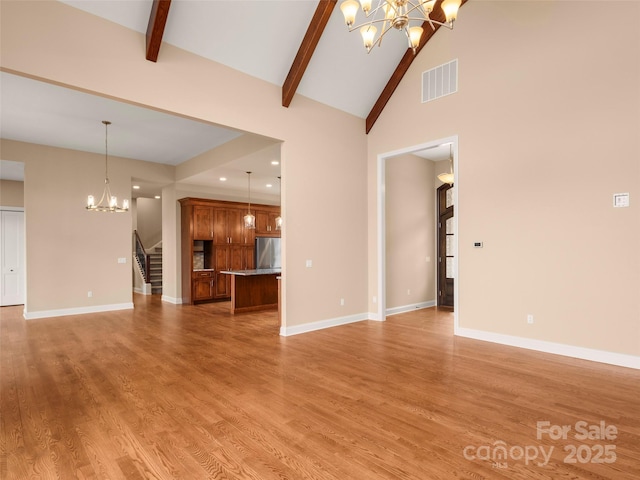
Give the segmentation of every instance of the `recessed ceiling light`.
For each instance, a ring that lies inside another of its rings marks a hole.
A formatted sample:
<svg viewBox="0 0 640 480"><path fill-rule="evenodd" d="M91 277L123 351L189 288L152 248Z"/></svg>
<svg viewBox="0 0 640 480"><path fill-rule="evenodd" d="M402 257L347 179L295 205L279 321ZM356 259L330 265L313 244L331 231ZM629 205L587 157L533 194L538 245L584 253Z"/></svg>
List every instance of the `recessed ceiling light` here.
<svg viewBox="0 0 640 480"><path fill-rule="evenodd" d="M271 188L272 186L272 184L266 184L267 189L268 188Z"/></svg>
<svg viewBox="0 0 640 480"><path fill-rule="evenodd" d="M133 185L132 188L138 190L136 189L140 189L140 186L138 185Z"/></svg>
<svg viewBox="0 0 640 480"><path fill-rule="evenodd" d="M227 180L227 178L225 177L220 177L219 180L223 182Z"/></svg>
<svg viewBox="0 0 640 480"><path fill-rule="evenodd" d="M157 195L153 198L158 199L162 198L161 197L160 195Z"/></svg>
<svg viewBox="0 0 640 480"><path fill-rule="evenodd" d="M279 161L275 160L270 163L273 165L279 165L280 163Z"/></svg>

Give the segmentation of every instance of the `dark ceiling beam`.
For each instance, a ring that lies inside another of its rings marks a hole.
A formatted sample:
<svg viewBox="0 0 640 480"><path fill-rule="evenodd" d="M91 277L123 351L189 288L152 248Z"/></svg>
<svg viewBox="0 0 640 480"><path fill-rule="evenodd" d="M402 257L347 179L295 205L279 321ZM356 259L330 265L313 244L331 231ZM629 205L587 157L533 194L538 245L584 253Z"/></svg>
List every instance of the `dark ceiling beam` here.
<svg viewBox="0 0 640 480"><path fill-rule="evenodd" d="M436 30L433 30L428 22L421 24L424 31L419 45L414 56L412 49L408 48L392 75L373 107L366 119L366 133L368 134L382 112L415 58L440 27L439 25L434 25ZM442 0L438 0L435 5L430 17L433 20L445 23L446 19L441 7ZM467 0L462 0L461 7L465 4Z"/></svg>
<svg viewBox="0 0 640 480"><path fill-rule="evenodd" d="M320 0L293 63L282 87L282 106L289 107L301 80L334 8L338 0Z"/></svg>
<svg viewBox="0 0 640 480"><path fill-rule="evenodd" d="M153 2L148 25L146 35L146 59L153 62L157 62L158 56L169 11L171 0L153 0Z"/></svg>

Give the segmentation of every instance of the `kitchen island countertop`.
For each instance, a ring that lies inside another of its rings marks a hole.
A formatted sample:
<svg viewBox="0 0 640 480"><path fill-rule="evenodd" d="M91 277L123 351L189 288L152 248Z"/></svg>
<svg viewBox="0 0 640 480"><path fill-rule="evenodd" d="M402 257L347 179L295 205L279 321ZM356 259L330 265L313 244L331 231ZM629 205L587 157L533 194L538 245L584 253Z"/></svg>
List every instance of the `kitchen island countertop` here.
<svg viewBox="0 0 640 480"><path fill-rule="evenodd" d="M281 274L281 268L274 268L272 269L260 269L242 270L222 271L219 273L231 275L245 276L266 275Z"/></svg>

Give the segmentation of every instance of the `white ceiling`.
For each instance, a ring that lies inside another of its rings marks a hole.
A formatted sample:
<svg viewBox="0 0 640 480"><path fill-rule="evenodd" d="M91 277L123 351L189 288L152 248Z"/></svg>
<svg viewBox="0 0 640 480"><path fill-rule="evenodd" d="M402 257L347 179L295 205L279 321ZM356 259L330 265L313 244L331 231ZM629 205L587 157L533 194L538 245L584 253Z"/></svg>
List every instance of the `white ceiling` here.
<svg viewBox="0 0 640 480"><path fill-rule="evenodd" d="M109 120L109 154L173 165L178 164L234 138L243 132L142 108L2 72L1 76L1 138L100 153L104 152L104 120ZM316 8L318 0L233 0L172 0L163 41L275 84L282 86ZM385 37L382 47L375 47L369 55L362 46L359 33L347 31L337 4L296 93L313 99L363 118L367 116L406 49L406 38L394 31ZM217 189L246 189L246 170L252 170L252 190L267 195L275 188L280 169L270 164L279 150L265 149L264 156L254 155L189 179L189 184L210 185L215 181ZM64 0L66 4L117 23L142 33L146 32L153 0ZM20 176L19 168L3 160L0 164L0 178ZM148 184L142 190L144 196L156 194L161 186ZM229 178L227 182L218 181L223 176ZM161 47L158 62L163 60Z"/></svg>

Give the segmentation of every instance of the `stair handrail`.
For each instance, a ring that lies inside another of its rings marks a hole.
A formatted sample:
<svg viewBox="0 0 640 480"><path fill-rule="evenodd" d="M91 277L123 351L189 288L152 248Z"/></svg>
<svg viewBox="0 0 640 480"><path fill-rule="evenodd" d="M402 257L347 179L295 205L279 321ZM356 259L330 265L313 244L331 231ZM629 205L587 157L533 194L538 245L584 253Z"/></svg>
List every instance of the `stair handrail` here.
<svg viewBox="0 0 640 480"><path fill-rule="evenodd" d="M150 255L146 253L146 249L145 249L139 236L136 229L134 231L135 245L135 253L138 260L143 270L144 274L145 283L150 283Z"/></svg>

